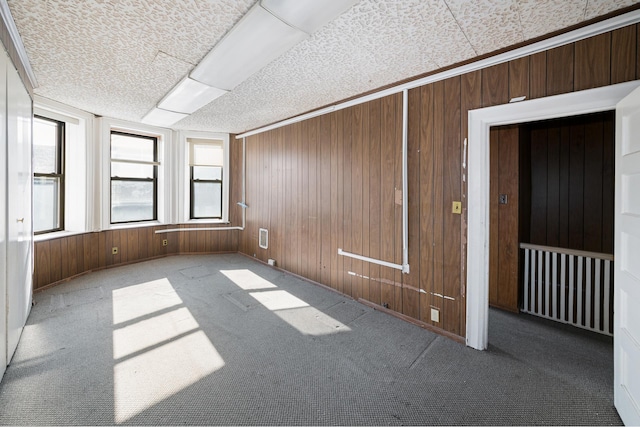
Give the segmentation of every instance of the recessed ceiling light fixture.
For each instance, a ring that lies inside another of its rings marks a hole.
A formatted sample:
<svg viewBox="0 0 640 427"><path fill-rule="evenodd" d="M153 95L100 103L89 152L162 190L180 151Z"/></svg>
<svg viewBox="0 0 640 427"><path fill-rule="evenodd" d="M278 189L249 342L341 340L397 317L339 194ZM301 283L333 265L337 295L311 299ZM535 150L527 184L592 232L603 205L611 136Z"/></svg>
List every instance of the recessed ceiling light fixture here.
<svg viewBox="0 0 640 427"><path fill-rule="evenodd" d="M229 91L319 29L353 6L359 0L261 0L243 17L184 79L179 83L143 118L141 122L166 127L171 126Z"/></svg>

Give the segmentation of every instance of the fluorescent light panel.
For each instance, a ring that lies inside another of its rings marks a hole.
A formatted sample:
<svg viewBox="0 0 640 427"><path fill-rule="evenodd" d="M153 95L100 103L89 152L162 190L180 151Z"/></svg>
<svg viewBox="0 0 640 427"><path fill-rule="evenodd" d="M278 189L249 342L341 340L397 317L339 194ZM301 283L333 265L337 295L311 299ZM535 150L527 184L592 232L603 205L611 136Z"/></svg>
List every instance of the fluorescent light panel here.
<svg viewBox="0 0 640 427"><path fill-rule="evenodd" d="M205 57L188 76L179 83L142 119L143 123L165 127L169 127L231 90L306 38L311 34L353 6L358 0L262 0L255 5Z"/></svg>
<svg viewBox="0 0 640 427"><path fill-rule="evenodd" d="M242 82L306 38L307 34L286 24L263 8L257 3L195 68L189 76L193 79L213 87L231 90Z"/></svg>
<svg viewBox="0 0 640 427"><path fill-rule="evenodd" d="M192 79L186 77L167 94L158 104L158 108L175 112L190 114L201 108L220 96L224 95L227 91L206 85Z"/></svg>
<svg viewBox="0 0 640 427"><path fill-rule="evenodd" d="M261 6L287 23L309 34L313 33L343 13L355 4L357 0L261 0Z"/></svg>
<svg viewBox="0 0 640 427"><path fill-rule="evenodd" d="M158 108L153 108L147 115L143 117L142 122L143 123L163 127L169 127L188 116L188 114L171 111L166 110Z"/></svg>

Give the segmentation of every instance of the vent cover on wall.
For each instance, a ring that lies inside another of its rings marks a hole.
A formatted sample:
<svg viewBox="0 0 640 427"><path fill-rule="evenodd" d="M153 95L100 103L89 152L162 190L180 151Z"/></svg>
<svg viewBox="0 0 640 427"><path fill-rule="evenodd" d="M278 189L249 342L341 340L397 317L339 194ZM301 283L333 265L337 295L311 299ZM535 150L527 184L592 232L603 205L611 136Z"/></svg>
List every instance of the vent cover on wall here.
<svg viewBox="0 0 640 427"><path fill-rule="evenodd" d="M268 230L260 227L259 232L259 247L265 249L269 248L268 247Z"/></svg>

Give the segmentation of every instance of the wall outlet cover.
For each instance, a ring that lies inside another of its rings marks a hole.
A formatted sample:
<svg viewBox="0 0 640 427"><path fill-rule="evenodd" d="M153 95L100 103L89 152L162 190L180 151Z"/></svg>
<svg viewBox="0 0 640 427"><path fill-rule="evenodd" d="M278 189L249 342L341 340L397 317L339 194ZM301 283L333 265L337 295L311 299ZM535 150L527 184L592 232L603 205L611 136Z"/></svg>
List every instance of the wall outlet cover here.
<svg viewBox="0 0 640 427"><path fill-rule="evenodd" d="M439 322L439 310L437 309L432 308L431 311L431 321L435 322Z"/></svg>

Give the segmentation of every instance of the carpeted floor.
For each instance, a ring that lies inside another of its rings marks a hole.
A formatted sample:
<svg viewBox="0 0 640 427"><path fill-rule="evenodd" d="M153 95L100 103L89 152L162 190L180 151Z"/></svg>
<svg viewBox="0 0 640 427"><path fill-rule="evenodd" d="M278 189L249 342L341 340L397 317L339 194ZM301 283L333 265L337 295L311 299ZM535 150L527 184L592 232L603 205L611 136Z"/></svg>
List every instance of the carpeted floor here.
<svg viewBox="0 0 640 427"><path fill-rule="evenodd" d="M612 403L612 340L525 316L491 310L489 351L479 352L239 255L170 257L93 273L35 295L36 301L16 353L0 386L0 424L94 425L99 424L200 425L440 425L444 424L539 425L604 425L621 423Z"/></svg>

